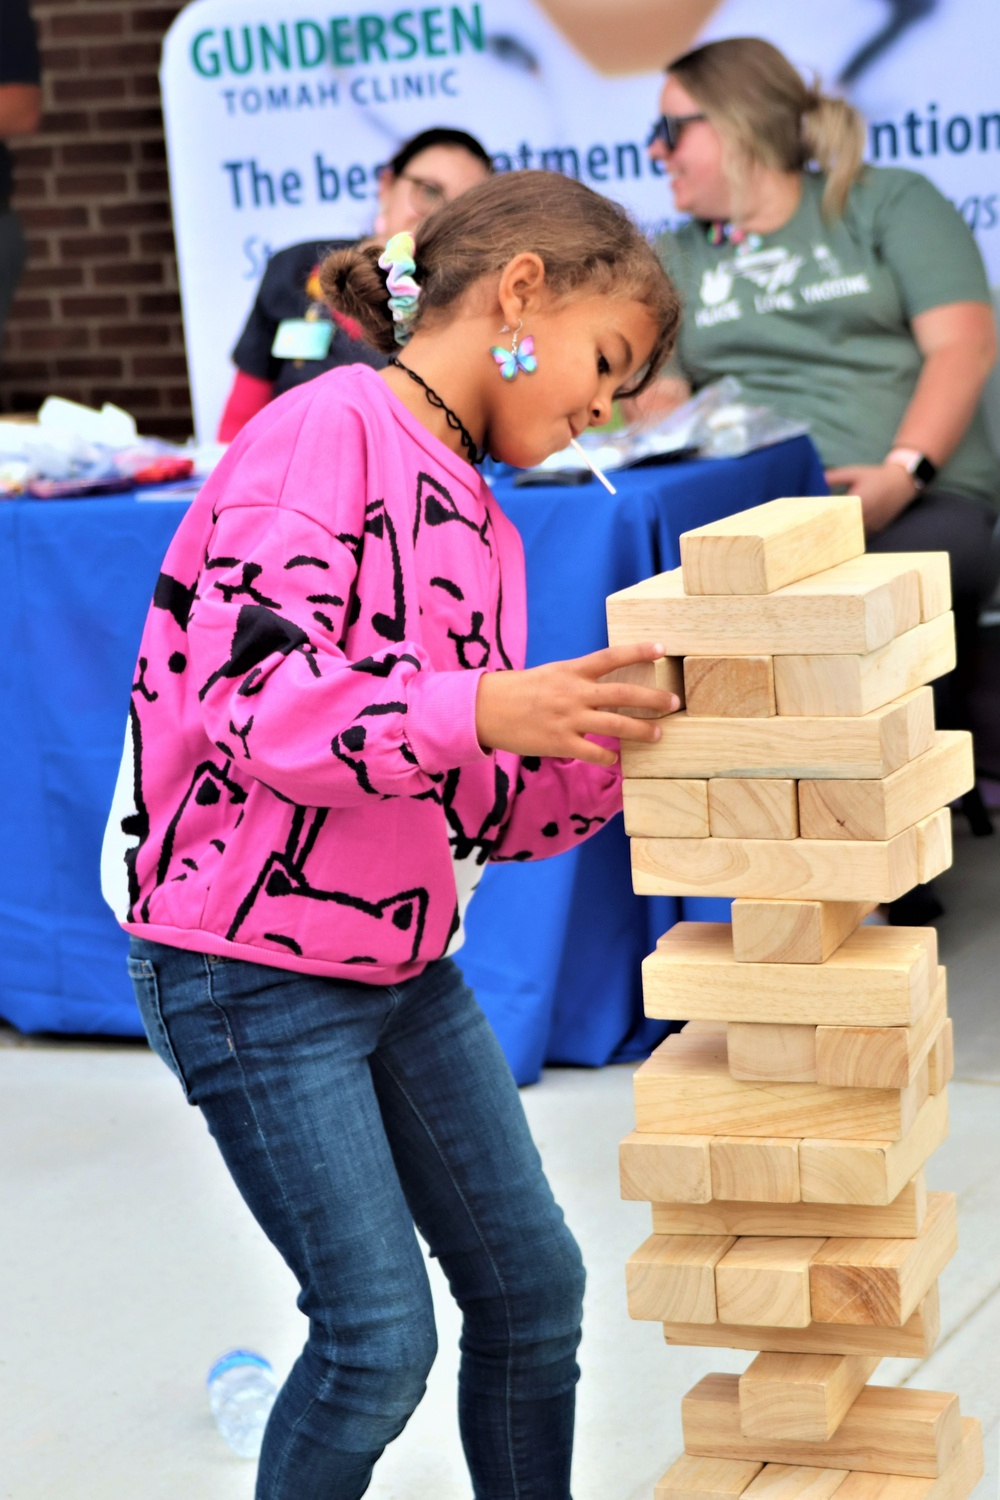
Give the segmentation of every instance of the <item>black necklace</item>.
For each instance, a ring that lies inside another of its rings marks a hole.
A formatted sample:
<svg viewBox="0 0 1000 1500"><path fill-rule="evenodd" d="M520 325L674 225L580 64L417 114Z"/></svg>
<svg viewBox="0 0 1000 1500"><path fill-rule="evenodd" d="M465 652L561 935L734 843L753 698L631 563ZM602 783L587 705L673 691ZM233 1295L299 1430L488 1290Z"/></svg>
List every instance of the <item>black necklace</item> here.
<svg viewBox="0 0 1000 1500"><path fill-rule="evenodd" d="M446 404L443 400L415 371L394 356L387 362L392 366L398 367L422 388L429 403L443 412L450 428L458 432L463 446L467 451L470 463L477 465L483 462L486 456L485 450L480 451L475 442L459 418Z"/></svg>

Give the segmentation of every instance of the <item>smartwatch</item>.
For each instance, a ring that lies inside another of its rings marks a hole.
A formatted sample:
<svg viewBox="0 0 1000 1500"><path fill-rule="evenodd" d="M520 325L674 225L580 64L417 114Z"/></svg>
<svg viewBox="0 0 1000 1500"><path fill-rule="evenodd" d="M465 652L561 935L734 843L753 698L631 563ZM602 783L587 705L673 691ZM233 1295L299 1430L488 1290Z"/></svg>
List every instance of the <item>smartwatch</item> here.
<svg viewBox="0 0 1000 1500"><path fill-rule="evenodd" d="M917 493L921 492L934 480L938 471L937 467L926 455L915 449L896 447L888 453L884 462L896 464L904 468L913 481Z"/></svg>

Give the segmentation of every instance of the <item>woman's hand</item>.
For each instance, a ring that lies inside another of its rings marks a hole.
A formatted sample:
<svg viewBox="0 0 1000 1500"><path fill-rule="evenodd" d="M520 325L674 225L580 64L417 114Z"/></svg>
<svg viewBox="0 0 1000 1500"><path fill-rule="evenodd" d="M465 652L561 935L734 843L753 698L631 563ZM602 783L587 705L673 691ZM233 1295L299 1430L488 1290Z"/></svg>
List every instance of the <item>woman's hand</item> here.
<svg viewBox="0 0 1000 1500"><path fill-rule="evenodd" d="M476 710L477 736L484 749L504 749L518 754L572 758L608 767L617 761L614 752L585 738L592 734L652 743L662 732L656 720L637 720L614 712L620 708L640 708L666 716L681 706L676 694L623 682L602 682L598 680L616 669L642 662L652 662L666 655L661 645L647 644L608 648L574 660L552 663L526 670L485 672L479 682Z"/></svg>
<svg viewBox="0 0 1000 1500"><path fill-rule="evenodd" d="M871 535L880 532L900 514L912 500L917 492L913 479L899 463L885 463L880 465L849 465L826 470L826 478L831 489L838 488L844 493L855 495L861 498L865 533Z"/></svg>

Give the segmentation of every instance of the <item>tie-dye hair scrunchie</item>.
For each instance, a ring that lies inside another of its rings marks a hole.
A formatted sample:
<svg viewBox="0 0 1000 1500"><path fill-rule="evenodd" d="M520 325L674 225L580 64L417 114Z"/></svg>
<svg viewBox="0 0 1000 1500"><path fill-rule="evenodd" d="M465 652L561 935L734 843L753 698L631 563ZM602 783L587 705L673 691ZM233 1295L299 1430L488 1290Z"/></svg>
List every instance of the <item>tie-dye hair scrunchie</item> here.
<svg viewBox="0 0 1000 1500"><path fill-rule="evenodd" d="M388 241L378 263L379 267L387 272L387 287L390 294L389 305L395 326L394 335L397 344L404 345L412 334L411 325L416 317L420 288L413 277L416 267L414 258L415 242L412 233L405 231L393 235Z"/></svg>

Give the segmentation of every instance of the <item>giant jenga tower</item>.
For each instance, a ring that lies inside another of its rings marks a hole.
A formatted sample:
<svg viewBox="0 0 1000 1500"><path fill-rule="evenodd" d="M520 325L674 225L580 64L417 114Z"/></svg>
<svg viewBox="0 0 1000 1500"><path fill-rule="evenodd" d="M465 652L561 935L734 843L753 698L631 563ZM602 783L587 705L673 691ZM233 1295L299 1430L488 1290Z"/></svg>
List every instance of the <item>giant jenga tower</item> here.
<svg viewBox="0 0 1000 1500"><path fill-rule="evenodd" d="M961 1417L956 1395L868 1384L883 1356L926 1357L939 1330L937 1279L957 1244L954 1195L926 1192L923 1164L947 1135L946 1084L953 1066L945 978L933 929L861 925L867 914L945 869L951 860L949 803L974 783L970 736L935 730L930 681L955 665L947 554L865 555L860 501L843 497L779 500L689 533L681 539L682 567L614 595L607 601L611 644L660 640L671 658L657 665L657 680L685 693L686 710L666 720L658 744L622 744L625 815L638 894L733 896L732 924L683 922L670 929L642 965L646 1014L690 1023L663 1043L635 1075L636 1129L621 1146L622 1195L652 1203L653 1232L627 1263L631 1316L663 1322L667 1343L759 1350L743 1375L708 1374L682 1400L684 1452L656 1485L660 1500L965 1500L983 1471L980 1423Z"/></svg>

